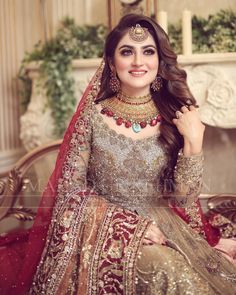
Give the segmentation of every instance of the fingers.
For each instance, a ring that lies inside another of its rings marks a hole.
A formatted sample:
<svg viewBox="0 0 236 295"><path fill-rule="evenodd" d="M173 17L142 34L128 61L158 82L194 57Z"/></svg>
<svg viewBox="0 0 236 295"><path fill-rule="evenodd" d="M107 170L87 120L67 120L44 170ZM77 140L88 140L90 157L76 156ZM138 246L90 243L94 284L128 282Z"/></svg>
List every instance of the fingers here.
<svg viewBox="0 0 236 295"><path fill-rule="evenodd" d="M153 225L151 225L148 230L143 241L144 244L162 244L166 244L166 238L157 226Z"/></svg>
<svg viewBox="0 0 236 295"><path fill-rule="evenodd" d="M176 118L173 119L173 122L176 124L178 121L179 118L180 120L183 116L185 114L192 111L196 111L196 107L192 105L188 106L182 106L179 111L178 109L175 113Z"/></svg>
<svg viewBox="0 0 236 295"><path fill-rule="evenodd" d="M186 141L193 142L191 141L198 142L202 142L203 135L205 127L204 126L201 121L200 115L197 111L196 107L192 105L193 106L183 106L178 110L175 112L175 116L172 120L173 123L176 127L179 133L183 136Z"/></svg>
<svg viewBox="0 0 236 295"><path fill-rule="evenodd" d="M182 106L181 109L180 109L182 113L185 113L189 111L189 108L186 106Z"/></svg>
<svg viewBox="0 0 236 295"><path fill-rule="evenodd" d="M177 119L178 119L182 118L180 117L184 115L183 114L182 112L178 110L178 112L177 110L175 114Z"/></svg>
<svg viewBox="0 0 236 295"><path fill-rule="evenodd" d="M189 108L186 106L182 106L180 110L177 110L175 114L177 119L180 119L183 115L184 114L188 112L189 112Z"/></svg>
<svg viewBox="0 0 236 295"><path fill-rule="evenodd" d="M190 111L197 110L197 108L195 106L191 105L190 104L189 109Z"/></svg>
<svg viewBox="0 0 236 295"><path fill-rule="evenodd" d="M196 107L192 105L189 106L185 105L186 106L182 106L180 109L180 110L183 114L188 112L191 111L196 110Z"/></svg>

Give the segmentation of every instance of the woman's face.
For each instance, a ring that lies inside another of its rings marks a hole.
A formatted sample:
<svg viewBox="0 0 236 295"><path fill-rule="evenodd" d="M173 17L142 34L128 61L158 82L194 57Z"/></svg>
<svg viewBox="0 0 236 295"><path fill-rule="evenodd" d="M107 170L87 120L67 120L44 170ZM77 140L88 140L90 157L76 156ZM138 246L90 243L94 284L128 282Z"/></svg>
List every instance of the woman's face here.
<svg viewBox="0 0 236 295"><path fill-rule="evenodd" d="M117 46L115 51L114 58L114 65L117 75L121 82L121 90L125 93L129 95L136 95L140 96L145 95L150 92L150 85L156 77L158 70L158 66L159 62L158 58L157 47L153 38L149 33L148 38L141 42L139 42L132 40L127 32L120 41Z"/></svg>

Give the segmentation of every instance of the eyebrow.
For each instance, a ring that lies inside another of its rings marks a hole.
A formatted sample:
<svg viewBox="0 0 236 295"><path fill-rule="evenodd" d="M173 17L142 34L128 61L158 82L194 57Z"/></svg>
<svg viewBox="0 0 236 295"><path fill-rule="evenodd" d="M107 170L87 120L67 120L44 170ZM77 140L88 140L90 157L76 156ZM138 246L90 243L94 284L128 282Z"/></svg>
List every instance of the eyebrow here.
<svg viewBox="0 0 236 295"><path fill-rule="evenodd" d="M132 49L136 47L129 45L121 45L123 46L119 47L119 50L123 48L127 48ZM156 46L152 45L146 45L141 47L143 49L144 49L152 47L152 48L157 49Z"/></svg>

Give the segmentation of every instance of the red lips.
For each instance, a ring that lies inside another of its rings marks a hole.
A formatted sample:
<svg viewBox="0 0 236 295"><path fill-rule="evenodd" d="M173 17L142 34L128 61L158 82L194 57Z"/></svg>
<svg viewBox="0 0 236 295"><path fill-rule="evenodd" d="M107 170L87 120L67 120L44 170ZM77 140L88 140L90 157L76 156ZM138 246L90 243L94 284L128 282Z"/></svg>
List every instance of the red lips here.
<svg viewBox="0 0 236 295"><path fill-rule="evenodd" d="M148 72L144 70L130 70L129 73L134 76L138 76L136 77L141 76L142 76L146 74Z"/></svg>

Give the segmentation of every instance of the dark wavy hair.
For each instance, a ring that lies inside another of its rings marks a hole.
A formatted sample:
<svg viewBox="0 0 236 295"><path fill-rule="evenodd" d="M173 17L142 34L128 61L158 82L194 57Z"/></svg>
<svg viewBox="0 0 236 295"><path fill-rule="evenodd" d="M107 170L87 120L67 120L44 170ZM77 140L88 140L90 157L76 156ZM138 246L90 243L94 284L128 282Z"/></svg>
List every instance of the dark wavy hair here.
<svg viewBox="0 0 236 295"><path fill-rule="evenodd" d="M196 102L188 87L186 80L187 75L184 70L179 68L177 61L177 56L173 51L170 46L168 35L164 31L155 21L150 18L143 15L133 14L128 14L122 18L118 24L108 35L105 43L104 56L105 66L102 75L100 91L97 98L97 102L112 97L115 93L108 87L109 83L111 70L109 64L113 64L115 50L122 37L126 34L130 27L140 24L143 27L147 28L154 39L157 47L159 62L158 75L162 77L163 82L163 86L159 92L155 92L151 89L151 93L154 100L162 117L162 121L160 127L160 141L165 147L166 151L169 156L170 161L167 168L163 171L163 175L162 179L171 179L172 177L173 168L176 162L178 150L183 146L183 140L172 120L175 116L175 112L185 105L192 105L196 106Z"/></svg>

